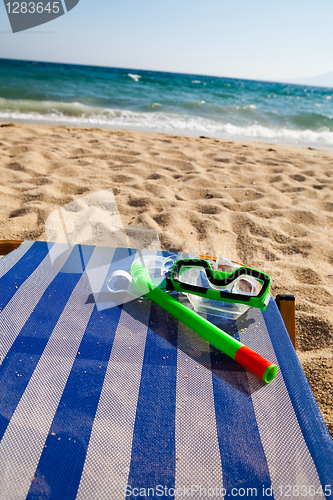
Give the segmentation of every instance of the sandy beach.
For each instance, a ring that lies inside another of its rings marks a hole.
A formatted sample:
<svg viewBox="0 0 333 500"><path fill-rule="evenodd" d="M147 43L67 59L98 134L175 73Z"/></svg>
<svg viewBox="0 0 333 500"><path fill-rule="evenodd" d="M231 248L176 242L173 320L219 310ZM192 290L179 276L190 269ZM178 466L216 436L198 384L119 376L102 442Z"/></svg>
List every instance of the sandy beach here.
<svg viewBox="0 0 333 500"><path fill-rule="evenodd" d="M55 209L90 193L112 188L124 226L148 226L157 230L163 249L213 255L221 255L269 273L273 279L272 294L291 293L296 295L297 323L297 353L328 428L333 438L333 154L329 151L250 142L115 130L5 123L0 123L0 239L45 239L45 220Z"/></svg>

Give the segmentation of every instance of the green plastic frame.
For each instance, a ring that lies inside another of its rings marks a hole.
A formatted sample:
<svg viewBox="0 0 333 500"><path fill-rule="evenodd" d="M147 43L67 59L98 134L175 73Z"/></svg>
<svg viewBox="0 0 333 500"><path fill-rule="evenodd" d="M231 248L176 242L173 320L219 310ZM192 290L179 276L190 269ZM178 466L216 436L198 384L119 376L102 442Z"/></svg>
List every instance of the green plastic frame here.
<svg viewBox="0 0 333 500"><path fill-rule="evenodd" d="M240 303L265 310L268 304L267 297L269 293L269 289L271 284L271 278L266 274L257 270L247 267L243 267L237 268L233 273L228 273L221 271L217 271L213 270L209 262L204 259L182 259L176 261L174 265L170 276L168 280L170 285L170 281L173 289L179 292L191 293L205 298L227 302ZM223 287L227 286L240 276L245 275L250 276L259 281L262 287L258 294L254 296L243 294L236 294L231 292L220 290L216 290L199 286L184 283L180 281L180 277L185 270L194 267L200 267L204 269L207 278L209 282L216 286Z"/></svg>

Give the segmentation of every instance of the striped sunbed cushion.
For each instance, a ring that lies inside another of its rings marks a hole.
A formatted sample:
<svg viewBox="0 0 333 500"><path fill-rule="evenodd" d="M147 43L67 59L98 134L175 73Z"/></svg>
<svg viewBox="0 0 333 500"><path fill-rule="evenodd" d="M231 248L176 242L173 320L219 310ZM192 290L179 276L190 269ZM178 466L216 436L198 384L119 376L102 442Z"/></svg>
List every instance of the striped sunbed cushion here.
<svg viewBox="0 0 333 500"><path fill-rule="evenodd" d="M136 251L127 249L86 246L76 246L65 254L62 245L42 242L24 242L18 249L0 260L0 484L0 499L42 499L119 500L127 498L299 498L314 499L333 498L333 444L273 299L265 312L251 308L245 317L236 322L212 316L208 318L280 367L277 377L267 385L195 334L156 305L145 299L133 300L120 306L104 301L107 279L112 271L130 267Z"/></svg>

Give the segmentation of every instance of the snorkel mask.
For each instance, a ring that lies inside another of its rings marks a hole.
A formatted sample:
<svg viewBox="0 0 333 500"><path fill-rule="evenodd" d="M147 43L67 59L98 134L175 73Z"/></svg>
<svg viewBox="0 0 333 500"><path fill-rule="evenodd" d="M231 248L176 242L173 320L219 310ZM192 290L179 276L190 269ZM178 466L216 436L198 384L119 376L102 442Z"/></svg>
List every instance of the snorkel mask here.
<svg viewBox="0 0 333 500"><path fill-rule="evenodd" d="M214 257L195 256L184 259L177 259L176 255L165 257L140 252L139 256L134 261L146 268L154 286L159 288L169 293L175 291L185 294L196 312L204 314L209 314L235 320L251 307L259 308L264 311L270 299L269 288L272 282L268 275L256 270L236 263L224 257L212 258ZM108 281L108 289L113 294L126 293L129 298L138 297L138 292L131 285L124 290L116 290L112 287L115 278L120 276L132 284L132 277L128 272L121 270L112 273Z"/></svg>
<svg viewBox="0 0 333 500"><path fill-rule="evenodd" d="M215 262L204 259L182 259L175 262L171 274L166 280L166 289L186 293L194 308L200 312L205 312L221 316L224 313L235 314L244 312L244 306L232 309L229 305L244 305L246 310L250 307L255 307L265 311L270 298L269 289L272 280L267 274L251 268L238 265L226 259L220 258Z"/></svg>

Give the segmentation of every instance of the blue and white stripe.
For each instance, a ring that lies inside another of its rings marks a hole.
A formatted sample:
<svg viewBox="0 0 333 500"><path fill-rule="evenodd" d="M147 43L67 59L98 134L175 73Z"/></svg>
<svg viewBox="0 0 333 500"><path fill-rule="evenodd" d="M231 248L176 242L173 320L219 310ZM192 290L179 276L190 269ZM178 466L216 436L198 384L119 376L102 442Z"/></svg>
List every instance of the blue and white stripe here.
<svg viewBox="0 0 333 500"><path fill-rule="evenodd" d="M256 498L266 498L263 492L272 486L275 499L283 498L285 484L305 488L303 498L314 498L310 492L333 482L333 445L272 299L266 313L250 310L244 330L243 324L210 317L222 328L240 335L243 342L279 364L281 369L275 380L266 386L232 360L216 350L150 301L140 299L118 306L106 303L95 303L90 298L106 290L106 282L110 273L129 264L135 255L130 250L95 247L75 247L58 270L53 268L46 243L29 244L0 260L0 348L2 359L0 370L0 499L125 499L128 487L142 493L140 498L149 498L158 485L168 488L162 498L171 498L175 490L185 498L201 498L205 491L219 499L224 488L227 498L235 488L257 488ZM81 259L82 272L70 273Z"/></svg>

